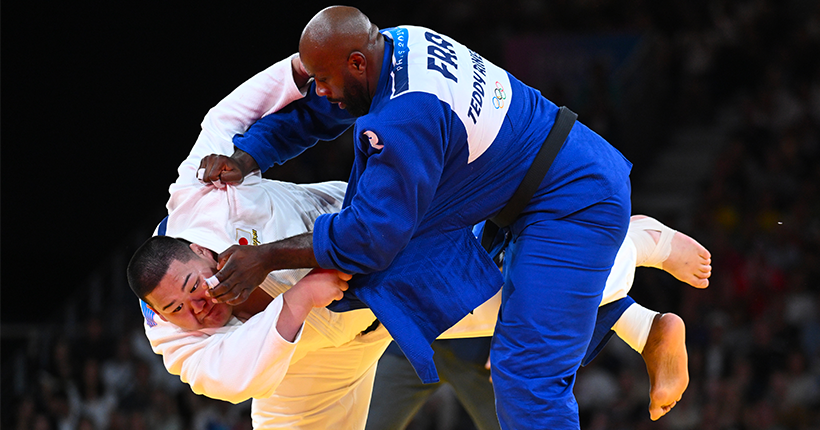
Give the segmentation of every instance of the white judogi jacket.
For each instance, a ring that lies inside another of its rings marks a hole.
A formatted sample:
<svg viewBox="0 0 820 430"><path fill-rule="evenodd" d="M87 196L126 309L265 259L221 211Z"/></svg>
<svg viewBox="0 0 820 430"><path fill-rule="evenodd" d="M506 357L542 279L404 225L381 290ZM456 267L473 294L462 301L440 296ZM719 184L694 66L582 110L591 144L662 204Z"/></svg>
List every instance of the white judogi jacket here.
<svg viewBox="0 0 820 430"><path fill-rule="evenodd" d="M390 341L389 333L382 327L363 336L361 332L375 321L375 315L366 309L337 314L323 308L314 308L293 343L283 339L275 329L282 306L281 294L308 272L304 269L272 272L260 287L275 299L264 311L243 323L234 317L222 328L185 331L162 320L145 307L145 331L154 352L162 355L167 371L180 377L195 393L236 403L253 398L252 413L254 428L364 428L376 362ZM263 179L259 172L250 173L241 185L221 188L200 183L195 176L202 157L213 153L230 155L233 151L231 137L246 130L254 120L279 109L303 95L293 82L289 57L251 78L209 111L202 123L202 130L190 154L178 169L179 177L169 190L167 235L184 238L219 253L234 244L260 244L311 231L315 219L321 214L339 211L344 196L345 182L298 185ZM497 296L449 331L443 337L491 336L500 300Z"/></svg>

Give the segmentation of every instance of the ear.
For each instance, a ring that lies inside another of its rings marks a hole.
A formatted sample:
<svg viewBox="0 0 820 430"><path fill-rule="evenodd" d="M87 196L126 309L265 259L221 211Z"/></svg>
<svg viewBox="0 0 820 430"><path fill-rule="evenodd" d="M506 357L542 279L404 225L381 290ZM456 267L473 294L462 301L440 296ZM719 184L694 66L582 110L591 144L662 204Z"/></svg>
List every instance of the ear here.
<svg viewBox="0 0 820 430"><path fill-rule="evenodd" d="M349 55L348 62L348 66L352 73L353 72L363 73L367 65L367 61L366 57L362 52L358 51L354 51Z"/></svg>
<svg viewBox="0 0 820 430"><path fill-rule="evenodd" d="M194 243L191 243L189 246L192 251L196 254L203 257L212 257L213 254L210 249Z"/></svg>

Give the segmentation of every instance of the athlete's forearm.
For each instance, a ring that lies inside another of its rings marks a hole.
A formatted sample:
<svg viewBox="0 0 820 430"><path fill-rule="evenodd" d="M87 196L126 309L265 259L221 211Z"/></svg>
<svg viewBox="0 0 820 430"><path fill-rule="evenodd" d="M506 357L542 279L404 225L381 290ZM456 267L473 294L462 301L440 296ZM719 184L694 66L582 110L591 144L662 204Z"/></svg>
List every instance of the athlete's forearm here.
<svg viewBox="0 0 820 430"><path fill-rule="evenodd" d="M308 232L302 234L278 241L262 245L264 254L270 271L285 269L308 268L314 268L319 267L313 252L313 236L312 232Z"/></svg>
<svg viewBox="0 0 820 430"><path fill-rule="evenodd" d="M291 289L283 294L283 305L282 310L276 325L276 329L283 338L290 342L294 341L306 318L313 307L309 304L301 297L299 289Z"/></svg>
<svg viewBox="0 0 820 430"><path fill-rule="evenodd" d="M343 296L343 292L348 289L347 281L352 277L346 274L342 274L334 270L314 269L289 290L283 294L283 306L281 315L277 323L277 329L280 335L289 341L294 341L303 323L313 308L323 308L327 306L334 300L340 300Z"/></svg>

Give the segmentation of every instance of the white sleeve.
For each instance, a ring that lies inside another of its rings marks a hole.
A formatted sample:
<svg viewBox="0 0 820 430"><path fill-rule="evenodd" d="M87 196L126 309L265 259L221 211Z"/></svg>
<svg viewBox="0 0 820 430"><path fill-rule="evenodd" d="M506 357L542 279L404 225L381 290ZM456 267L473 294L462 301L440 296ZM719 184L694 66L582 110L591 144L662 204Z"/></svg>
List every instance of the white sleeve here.
<svg viewBox="0 0 820 430"><path fill-rule="evenodd" d="M230 155L234 152L232 139L235 134L243 133L257 120L284 107L294 101L302 98L305 94L296 85L293 79L291 59L298 54L293 54L254 76L239 86L209 111L201 123L202 130L189 156L179 167L179 177L175 185L190 185L198 182L195 175L202 158L212 153Z"/></svg>
<svg viewBox="0 0 820 430"><path fill-rule="evenodd" d="M236 134L245 132L252 123L269 113L279 110L293 101L304 96L293 80L291 60L294 54L252 77L233 91L208 112L202 122L202 129L190 153L178 168L178 179L169 187L170 197L166 204L169 216L166 235L181 236L218 252L235 243L235 233L232 229L226 237L220 233L219 239L212 238L215 225L225 225L234 215L230 206L223 203L227 200L220 190L213 190L213 186L200 183L196 176L202 158L211 154L229 155L233 153L232 137ZM254 171L247 176L243 185L253 186L262 180L260 171ZM186 237L181 234L197 235L199 230L198 237ZM201 213L209 213L208 217L200 217ZM272 212L264 215L271 219Z"/></svg>
<svg viewBox="0 0 820 430"><path fill-rule="evenodd" d="M146 318L145 331L154 352L163 356L164 365L171 374L178 375L183 382L189 384L194 393L238 404L250 398L265 398L271 396L284 377L304 327L300 329L294 342L288 342L276 331L276 324L282 309L283 300L280 295L264 311L256 315L243 324L237 322L221 328L192 331L185 331L156 317L150 320Z"/></svg>

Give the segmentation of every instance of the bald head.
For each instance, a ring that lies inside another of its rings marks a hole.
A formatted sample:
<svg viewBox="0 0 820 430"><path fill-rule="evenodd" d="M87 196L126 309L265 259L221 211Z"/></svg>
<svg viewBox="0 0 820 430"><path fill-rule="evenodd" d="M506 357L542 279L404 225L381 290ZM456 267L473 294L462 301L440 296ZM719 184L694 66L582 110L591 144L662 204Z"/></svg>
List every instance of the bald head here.
<svg viewBox="0 0 820 430"><path fill-rule="evenodd" d="M344 6L331 6L321 11L312 18L303 31L300 41L300 53L303 48L312 49L310 48L333 50L337 51L341 50L340 54L348 54L353 50L362 50L369 41L370 35L378 30L371 23L368 17L356 8Z"/></svg>
<svg viewBox="0 0 820 430"><path fill-rule="evenodd" d="M316 79L318 95L326 97L357 116L367 113L378 82L384 51L384 40L377 27L370 22L369 18L356 8L344 6L333 6L322 10L311 19L302 32L299 44L300 59L306 71Z"/></svg>

